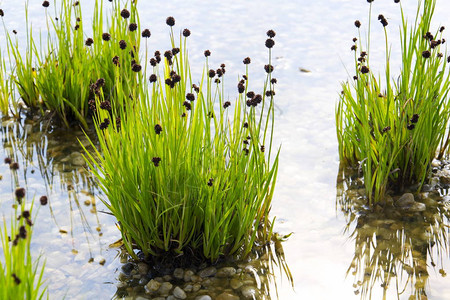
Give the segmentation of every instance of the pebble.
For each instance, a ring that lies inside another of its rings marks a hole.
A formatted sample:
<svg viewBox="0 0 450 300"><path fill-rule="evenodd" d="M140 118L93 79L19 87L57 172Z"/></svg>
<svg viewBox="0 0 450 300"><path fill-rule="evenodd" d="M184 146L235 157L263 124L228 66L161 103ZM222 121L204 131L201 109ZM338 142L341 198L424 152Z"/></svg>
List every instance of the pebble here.
<svg viewBox="0 0 450 300"><path fill-rule="evenodd" d="M160 295L167 296L169 295L169 293L173 287L173 285L169 282L163 282L158 290L158 292Z"/></svg>
<svg viewBox="0 0 450 300"><path fill-rule="evenodd" d="M196 292L200 290L201 288L201 284L197 283L193 285L192 292Z"/></svg>
<svg viewBox="0 0 450 300"><path fill-rule="evenodd" d="M137 264L138 269L138 273L142 275L147 274L149 269L149 266L145 263L142 262Z"/></svg>
<svg viewBox="0 0 450 300"><path fill-rule="evenodd" d="M188 292L188 293L193 291L193 286L191 284L187 284L184 288L183 290L186 292Z"/></svg>
<svg viewBox="0 0 450 300"><path fill-rule="evenodd" d="M406 208L414 204L415 203L414 196L412 193L405 193L395 202L397 207Z"/></svg>
<svg viewBox="0 0 450 300"><path fill-rule="evenodd" d="M161 284L161 283L153 279L151 280L150 280L146 286L147 288L150 292L154 292L158 290L160 288Z"/></svg>
<svg viewBox="0 0 450 300"><path fill-rule="evenodd" d="M222 278L231 277L235 275L236 273L236 269L233 267L226 267L219 269L216 274L216 277Z"/></svg>
<svg viewBox="0 0 450 300"><path fill-rule="evenodd" d="M130 275L131 271L134 269L134 265L131 263L127 263L125 264L124 264L121 268L124 273L124 274L129 275Z"/></svg>
<svg viewBox="0 0 450 300"><path fill-rule="evenodd" d="M253 299L257 297L257 290L252 286L245 286L241 288L241 292L244 297L244 298L249 299Z"/></svg>
<svg viewBox="0 0 450 300"><path fill-rule="evenodd" d="M176 268L173 273L173 277L175 277L177 279L183 279L184 277L184 273L185 273L183 269L179 268Z"/></svg>
<svg viewBox="0 0 450 300"><path fill-rule="evenodd" d="M192 270L188 270L184 272L184 281L187 282L191 281L191 277L195 274Z"/></svg>
<svg viewBox="0 0 450 300"><path fill-rule="evenodd" d="M181 288L177 286L177 287L174 288L173 293L174 296L179 299L186 299L187 297L186 293Z"/></svg>
<svg viewBox="0 0 450 300"><path fill-rule="evenodd" d="M204 269L203 269L198 272L198 276L202 277L202 278L214 276L217 272L217 269L214 267L208 267Z"/></svg>
<svg viewBox="0 0 450 300"><path fill-rule="evenodd" d="M224 292L217 296L216 300L238 300L241 299L237 296L227 292Z"/></svg>
<svg viewBox="0 0 450 300"><path fill-rule="evenodd" d="M212 298L208 295L200 295L202 296L198 296L194 299L197 300L212 300Z"/></svg>
<svg viewBox="0 0 450 300"><path fill-rule="evenodd" d="M230 280L230 284L231 288L235 289L235 290L240 288L243 284L242 280L235 278L234 278Z"/></svg>

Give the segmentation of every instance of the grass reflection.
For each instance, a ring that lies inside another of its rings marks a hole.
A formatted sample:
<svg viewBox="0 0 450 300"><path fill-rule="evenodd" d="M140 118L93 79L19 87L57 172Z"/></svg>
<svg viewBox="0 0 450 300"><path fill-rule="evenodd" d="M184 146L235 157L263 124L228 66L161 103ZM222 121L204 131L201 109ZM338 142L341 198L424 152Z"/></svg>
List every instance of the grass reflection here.
<svg viewBox="0 0 450 300"><path fill-rule="evenodd" d="M48 122L45 117L25 117L18 121L11 119L3 118L0 130L2 140L3 155L2 160L7 157L13 162L17 162L19 166L18 170L11 169L11 191L23 185L32 197L35 192L37 199L44 194L48 196L48 205L49 213L60 234L64 235L69 234L72 240L72 254L78 254L76 242L85 239L88 245L89 259L94 257L92 246L94 240L99 240L95 235L102 236L101 227L97 213L95 197L97 190L95 183L86 168L85 162L80 153L81 149L78 139L88 147L88 142L83 132L79 131L70 131ZM36 182L45 189L36 187Z"/></svg>
<svg viewBox="0 0 450 300"><path fill-rule="evenodd" d="M347 276L351 274L354 278L355 294L360 294L362 299L370 299L375 289L382 288L383 299L389 299L392 290L398 298L407 296L411 299L427 299L429 293L428 288L429 274L435 271L444 277L446 273L443 267L443 261L449 256L448 231L450 215L449 208L438 191L423 192L415 196L422 202L426 204L426 210L421 212L410 212L402 210L389 203L372 207L367 206L367 200L364 196L364 185L361 179L354 170L341 168L337 182L337 208L344 214L347 224L344 231L355 244L355 253L347 272Z"/></svg>

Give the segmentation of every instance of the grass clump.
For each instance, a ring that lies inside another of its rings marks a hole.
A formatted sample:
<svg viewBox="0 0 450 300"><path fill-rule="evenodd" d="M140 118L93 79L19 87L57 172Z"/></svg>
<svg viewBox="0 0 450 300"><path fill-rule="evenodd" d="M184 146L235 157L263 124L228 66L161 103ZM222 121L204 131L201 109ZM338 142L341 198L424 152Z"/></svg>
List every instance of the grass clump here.
<svg viewBox="0 0 450 300"><path fill-rule="evenodd" d="M342 83L342 92L336 110L336 120L340 159L346 166L360 166L363 172L366 191L370 203L381 201L389 189L400 193L405 186L418 184L420 188L429 175L431 162L439 150L438 157L442 156L448 146L448 138L446 132L450 111L448 98L449 82L449 73L447 69L447 59L443 53L445 40L442 36L444 26L431 33L431 23L436 4L434 0L419 1L415 22L409 24L399 3L402 19L400 30L401 52L401 67L399 76L394 76L391 70L391 58L387 27L389 22L383 15L379 15L378 19L383 27L385 38L386 56L384 76L375 76L370 66L370 42L371 22L369 18L367 44L362 43L359 29L362 24L358 21L354 22L359 32L359 39L355 37L352 49L355 53L355 76L352 82ZM370 2L370 16L374 4Z"/></svg>
<svg viewBox="0 0 450 300"><path fill-rule="evenodd" d="M43 279L44 265L39 266L39 260L33 261L30 248L30 244L32 235L32 227L33 223L31 219L32 211L32 207L28 210L25 209L25 201L21 201L21 204L15 206L15 212L9 224L4 218L2 227L0 231L0 237L2 246L0 260L0 299L45 299L49 297L46 294L46 287L43 287ZM16 189L16 198L19 200L23 197L24 189Z"/></svg>
<svg viewBox="0 0 450 300"><path fill-rule="evenodd" d="M124 83L129 93L136 88L138 70L134 67L139 64L139 55L141 35L140 29L137 23L138 17L134 0L122 8L119 0L107 4L112 6L110 14L106 18L104 13L105 7L101 1L95 0L92 28L85 31L88 27L83 18L80 2L61 1L59 8L54 7L55 16L49 12L56 3L43 7L46 17L48 34L46 39L35 40L32 28L28 23L28 10L26 16L27 41L25 54L21 53L19 40L5 30L7 36L9 57L17 90L21 98L28 108L44 110L49 110L58 116L68 127L75 121L87 128L92 112L95 95L101 84L106 101L113 101L117 99L115 91L116 75L120 75L119 80ZM122 11L127 11L128 15L121 15Z"/></svg>
<svg viewBox="0 0 450 300"><path fill-rule="evenodd" d="M273 68L270 64L266 66L267 76L262 93L258 94L249 90L248 58L243 61L248 68L237 85L239 95L233 103L225 99L223 82L226 69L224 63L217 69L211 67L208 62L210 51L205 51L206 62L201 80L195 84L192 80L186 45L190 31L184 30L177 45L171 28L172 49L165 51L162 55L158 50L149 62L154 66L148 82L139 85L139 93L133 95L133 101L118 109L99 109L96 125L101 150L93 155L86 153L88 160L106 196L104 201L119 222L124 243L129 253L134 255L133 248L137 247L146 254L157 255L169 252L175 254L183 253L200 255L211 260L239 252L246 254L253 248L260 225L267 232L272 232L268 217L278 169L278 153L273 154L272 144L274 108L273 98L276 79L271 77ZM166 23L172 27L175 21L169 16ZM270 37L267 43L270 52L274 42ZM97 105L104 101L101 93L97 100ZM122 97L129 98L128 94L118 90Z"/></svg>

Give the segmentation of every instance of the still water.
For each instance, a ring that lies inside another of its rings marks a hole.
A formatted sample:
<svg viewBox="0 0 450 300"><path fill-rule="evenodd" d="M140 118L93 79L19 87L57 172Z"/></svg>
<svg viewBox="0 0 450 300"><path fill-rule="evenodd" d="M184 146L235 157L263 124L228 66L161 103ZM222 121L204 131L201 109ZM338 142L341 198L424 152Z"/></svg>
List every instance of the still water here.
<svg viewBox="0 0 450 300"><path fill-rule="evenodd" d="M367 20L368 5L366 1L349 0L245 1L174 1L163 3L140 1L141 26L150 28L152 35L148 44L149 53L169 48L168 28L165 24L166 16L175 16L177 30L190 29L189 50L194 76L200 74L203 66L203 50L211 49L210 64L219 66L222 62L227 65L227 89L231 100L236 94L236 78L245 71L241 60L249 55L252 59L251 70L255 90L262 85L263 67L267 62L267 53L264 44L266 30L273 29L277 32L273 63L278 81L275 99L277 106L275 138L282 147L278 180L271 214L276 217L275 230L283 234L294 233L283 245L286 260L294 279L294 288L281 274L276 274L278 299L361 299L354 285L359 279L351 271L346 275L356 255L358 234L353 223L347 229L348 215L344 214L336 200L336 183L339 167L334 118L334 110L340 87L340 82L347 79L346 69L352 69L351 40L357 33L353 23L356 19ZM82 132L68 132L56 129L47 134L41 134L43 125L33 119L19 123L4 120L2 127L2 158L14 155L22 168L12 173L6 165L0 165L0 194L2 214L8 214L15 185L26 186L29 198L49 195L50 203L38 211L33 244L36 255L42 253L46 259L46 276L51 299L111 299L116 291L117 278L121 265L117 249L109 249L108 245L121 238L113 217L103 212L105 208L99 199L99 192L80 159L77 137L84 141ZM426 288L429 299L450 299L450 279L438 271L449 268L448 253L444 250L434 258L440 261L435 269L429 261L424 263L430 276ZM17 30L19 40L25 38L23 2L3 0L0 7L6 12L3 18L8 30ZM386 0L374 1L374 15L381 13L388 19L390 34L395 44L400 16L397 3ZM45 30L45 14L39 0L29 4L30 20L35 30ZM390 284L386 299L407 299L415 288L409 286ZM450 4L443 0L438 0L435 18L436 25L447 25ZM373 45L372 58L373 65L383 60L383 43ZM413 19L416 7L416 1L404 1L404 12ZM372 299L383 299L383 289L377 281L371 292ZM84 22L92 15L92 1L81 1L85 11ZM382 41L380 26L376 26L372 40ZM0 34L0 49L5 50L4 34ZM276 299L275 287L272 283L271 296ZM393 56L398 55L398 49L393 45Z"/></svg>

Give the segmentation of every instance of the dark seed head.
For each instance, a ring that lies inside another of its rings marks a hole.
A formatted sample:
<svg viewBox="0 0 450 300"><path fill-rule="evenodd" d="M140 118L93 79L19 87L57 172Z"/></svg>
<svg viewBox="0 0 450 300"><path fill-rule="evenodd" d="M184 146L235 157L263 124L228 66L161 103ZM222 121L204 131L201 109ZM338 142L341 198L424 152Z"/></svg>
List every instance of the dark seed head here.
<svg viewBox="0 0 450 300"><path fill-rule="evenodd" d="M136 72L140 72L142 68L141 65L137 64L133 64L132 67L132 71Z"/></svg>
<svg viewBox="0 0 450 300"><path fill-rule="evenodd" d="M211 69L210 69L208 73L209 77L212 78L216 75L216 74L215 70Z"/></svg>
<svg viewBox="0 0 450 300"><path fill-rule="evenodd" d="M141 32L143 33L141 34L143 38L150 38L151 34L150 30L149 29L145 29Z"/></svg>
<svg viewBox="0 0 450 300"><path fill-rule="evenodd" d="M428 50L426 50L422 52L422 56L427 59L427 58L431 57L431 52Z"/></svg>
<svg viewBox="0 0 450 300"><path fill-rule="evenodd" d="M244 92L245 91L245 87L244 84L240 83L236 86L238 87L238 91L240 94Z"/></svg>
<svg viewBox="0 0 450 300"><path fill-rule="evenodd" d="M252 91L248 91L250 92L247 92L246 96L249 98L253 98L255 95L256 94Z"/></svg>
<svg viewBox="0 0 450 300"><path fill-rule="evenodd" d="M12 163L12 159L8 157L4 159L5 164L11 164Z"/></svg>
<svg viewBox="0 0 450 300"><path fill-rule="evenodd" d="M183 33L182 33L184 37L189 37L191 33L189 29L187 29L187 28L183 30Z"/></svg>
<svg viewBox="0 0 450 300"><path fill-rule="evenodd" d="M271 81L272 84L276 84L277 83L277 79L276 78L272 78Z"/></svg>
<svg viewBox="0 0 450 300"><path fill-rule="evenodd" d="M24 210L22 213L22 217L26 219L28 219L30 216L30 212L28 210Z"/></svg>
<svg viewBox="0 0 450 300"><path fill-rule="evenodd" d="M445 30L445 26L441 26L439 30L441 32L443 32Z"/></svg>
<svg viewBox="0 0 450 300"><path fill-rule="evenodd" d="M166 57L167 59L171 59L173 56L172 51L168 50L166 52L165 50L164 57Z"/></svg>
<svg viewBox="0 0 450 300"><path fill-rule="evenodd" d="M365 74L369 73L370 70L369 69L367 66L362 66L360 70L361 72L361 73Z"/></svg>
<svg viewBox="0 0 450 300"><path fill-rule="evenodd" d="M357 19L354 23L354 25L358 28L360 28L361 24L362 23L358 20Z"/></svg>
<svg viewBox="0 0 450 300"><path fill-rule="evenodd" d="M265 45L266 47L270 49L271 48L275 45L275 41L274 40L269 38L269 39L266 40Z"/></svg>
<svg viewBox="0 0 450 300"><path fill-rule="evenodd" d="M15 284L17 284L17 285L21 283L21 281L14 272L13 274L12 272L12 276L14 279Z"/></svg>
<svg viewBox="0 0 450 300"><path fill-rule="evenodd" d="M155 58L151 58L150 61L150 63L154 68L157 64L157 62Z"/></svg>
<svg viewBox="0 0 450 300"><path fill-rule="evenodd" d="M352 51L356 51L357 50L357 46L356 45L352 45L351 48Z"/></svg>
<svg viewBox="0 0 450 300"><path fill-rule="evenodd" d="M27 235L27 232L25 226L21 225L23 226L20 226L19 231L19 237L23 239L26 239Z"/></svg>
<svg viewBox="0 0 450 300"><path fill-rule="evenodd" d="M175 25L175 21L174 17L170 16L166 19L166 24L169 26L173 26Z"/></svg>
<svg viewBox="0 0 450 300"><path fill-rule="evenodd" d="M184 101L183 104L183 106L185 106L186 110L189 110L187 111L191 110L191 103L187 101Z"/></svg>
<svg viewBox="0 0 450 300"><path fill-rule="evenodd" d="M19 199L21 199L25 197L25 188L17 188L15 191L15 196Z"/></svg>
<svg viewBox="0 0 450 300"><path fill-rule="evenodd" d="M248 128L248 123L246 122L244 122L243 126L244 128Z"/></svg>
<svg viewBox="0 0 450 300"><path fill-rule="evenodd" d="M231 105L230 101L226 101L223 105L224 110L225 109L227 108Z"/></svg>
<svg viewBox="0 0 450 300"><path fill-rule="evenodd" d="M49 1L44 1L42 4L42 6L47 8L47 6L48 8L50 4Z"/></svg>
<svg viewBox="0 0 450 300"><path fill-rule="evenodd" d="M103 33L102 35L102 39L105 41L109 41L111 39L111 35L108 33Z"/></svg>
<svg viewBox="0 0 450 300"><path fill-rule="evenodd" d="M172 53L174 56L180 52L180 49L178 48L173 48L172 51Z"/></svg>
<svg viewBox="0 0 450 300"><path fill-rule="evenodd" d="M419 119L419 115L417 114L413 114L412 118L410 119L411 123L417 123Z"/></svg>
<svg viewBox="0 0 450 300"><path fill-rule="evenodd" d="M124 19L126 19L130 17L130 13L127 9L123 9L120 14Z"/></svg>
<svg viewBox="0 0 450 300"><path fill-rule="evenodd" d="M214 179L212 178L211 177L208 181L207 185L211 187L212 185L213 187L213 183Z"/></svg>
<svg viewBox="0 0 450 300"><path fill-rule="evenodd" d="M269 38L274 38L276 34L274 30L268 30L267 33L266 33Z"/></svg>
<svg viewBox="0 0 450 300"><path fill-rule="evenodd" d="M264 68L266 72L266 73L270 73L273 72L274 68L272 65L268 64L269 65L265 65Z"/></svg>
<svg viewBox="0 0 450 300"><path fill-rule="evenodd" d="M16 162L12 162L10 165L10 169L14 170L18 170L19 168L19 164Z"/></svg>
<svg viewBox="0 0 450 300"><path fill-rule="evenodd" d="M119 46L122 50L126 49L127 45L128 44L124 41L126 40L120 40L119 42Z"/></svg>
<svg viewBox="0 0 450 300"><path fill-rule="evenodd" d="M155 133L159 135L162 131L162 128L160 124L156 124L154 128L155 132Z"/></svg>
<svg viewBox="0 0 450 300"><path fill-rule="evenodd" d="M413 130L415 128L415 124L410 124L408 125L407 126L408 131L409 130Z"/></svg>
<svg viewBox="0 0 450 300"><path fill-rule="evenodd" d="M275 91L271 90L267 90L265 94L267 97L270 97L275 95Z"/></svg>
<svg viewBox="0 0 450 300"><path fill-rule="evenodd" d="M207 57L209 57L211 54L210 50L205 50L204 52L204 56Z"/></svg>
<svg viewBox="0 0 450 300"><path fill-rule="evenodd" d="M196 84L192 84L192 87L196 93L199 93L199 89L200 90L198 86Z"/></svg>
<svg viewBox="0 0 450 300"><path fill-rule="evenodd" d="M149 78L150 83L156 82L157 80L157 75L155 74L151 74Z"/></svg>
<svg viewBox="0 0 450 300"><path fill-rule="evenodd" d="M136 23L130 23L128 27L128 28L131 32L136 31L138 26L137 25Z"/></svg>
<svg viewBox="0 0 450 300"><path fill-rule="evenodd" d="M260 146L260 151L263 152L265 152L265 146L263 145Z"/></svg>
<svg viewBox="0 0 450 300"><path fill-rule="evenodd" d="M195 97L193 93L187 93L186 95L186 99L190 101L194 101L195 99Z"/></svg>
<svg viewBox="0 0 450 300"><path fill-rule="evenodd" d="M45 196L41 196L40 199L40 204L44 206L45 205L48 203L48 199L47 196L43 195Z"/></svg>
<svg viewBox="0 0 450 300"><path fill-rule="evenodd" d="M111 109L111 104L109 100L106 100L100 103L100 108L104 110L110 111Z"/></svg>
<svg viewBox="0 0 450 300"><path fill-rule="evenodd" d="M4 16L4 12L1 8L0 10L0 17L3 17Z"/></svg>
<svg viewBox="0 0 450 300"><path fill-rule="evenodd" d="M173 83L177 83L181 81L181 76L177 74L174 74L172 77L172 79Z"/></svg>
<svg viewBox="0 0 450 300"><path fill-rule="evenodd" d="M114 56L112 60L113 64L117 66L118 64L119 66L119 56Z"/></svg>
<svg viewBox="0 0 450 300"><path fill-rule="evenodd" d="M159 157L153 157L152 159L152 163L153 162L155 167L158 167L160 162L161 162L161 158Z"/></svg>
<svg viewBox="0 0 450 300"><path fill-rule="evenodd" d="M246 64L250 64L251 62L251 61L250 57L246 57L245 59L244 57L243 63Z"/></svg>

